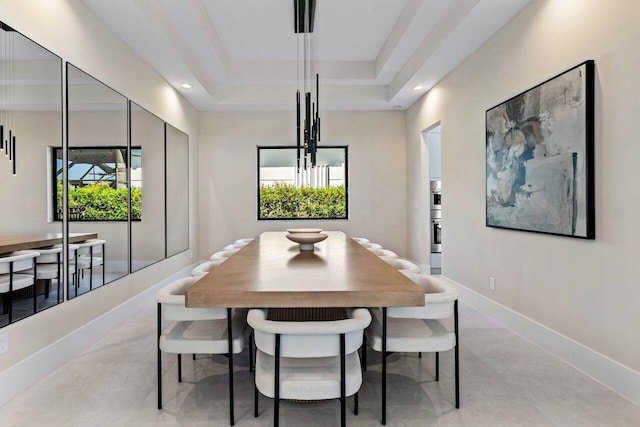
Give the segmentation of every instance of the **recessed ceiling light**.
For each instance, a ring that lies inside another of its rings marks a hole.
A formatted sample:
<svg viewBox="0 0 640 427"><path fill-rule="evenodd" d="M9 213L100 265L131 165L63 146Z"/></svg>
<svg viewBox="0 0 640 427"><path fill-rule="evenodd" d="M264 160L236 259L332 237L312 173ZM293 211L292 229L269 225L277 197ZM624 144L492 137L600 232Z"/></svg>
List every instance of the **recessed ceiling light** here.
<svg viewBox="0 0 640 427"><path fill-rule="evenodd" d="M424 89L425 88L421 85L417 85L413 87L414 92L415 91L419 91Z"/></svg>
<svg viewBox="0 0 640 427"><path fill-rule="evenodd" d="M183 89L191 89L192 87L192 85L188 83L185 83L181 84L181 86Z"/></svg>
<svg viewBox="0 0 640 427"><path fill-rule="evenodd" d="M392 107L394 110L398 110L402 108L402 106L400 105L396 105Z"/></svg>

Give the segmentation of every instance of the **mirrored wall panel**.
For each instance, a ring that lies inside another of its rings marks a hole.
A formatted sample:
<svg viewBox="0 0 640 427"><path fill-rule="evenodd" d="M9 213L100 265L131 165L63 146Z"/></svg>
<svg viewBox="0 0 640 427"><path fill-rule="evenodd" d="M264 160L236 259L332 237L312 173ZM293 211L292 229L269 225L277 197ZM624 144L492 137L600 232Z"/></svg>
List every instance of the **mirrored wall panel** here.
<svg viewBox="0 0 640 427"><path fill-rule="evenodd" d="M164 211L165 191L165 174L164 167L165 163L164 146L164 121L136 104L130 101L130 117L131 159L129 167L131 190L131 272L136 271L165 258L165 215Z"/></svg>
<svg viewBox="0 0 640 427"><path fill-rule="evenodd" d="M189 249L189 142L188 135L166 123L166 203L167 257Z"/></svg>
<svg viewBox="0 0 640 427"><path fill-rule="evenodd" d="M51 156L52 148L62 146L62 62L60 58L29 39L0 22L0 303L0 328L62 302L64 298L64 275L60 266L62 250L62 223L53 221L53 203L49 171L54 165Z"/></svg>
<svg viewBox="0 0 640 427"><path fill-rule="evenodd" d="M67 126L68 148L67 163L68 185L68 212L70 249L71 273L73 281L68 288L68 297L73 298L128 274L129 262L128 217L129 213L128 162L128 102L125 97L71 64L67 63ZM61 184L62 174L58 172L56 176L57 200L61 198ZM56 154L56 162L61 160L61 152ZM58 210L58 220L65 213Z"/></svg>

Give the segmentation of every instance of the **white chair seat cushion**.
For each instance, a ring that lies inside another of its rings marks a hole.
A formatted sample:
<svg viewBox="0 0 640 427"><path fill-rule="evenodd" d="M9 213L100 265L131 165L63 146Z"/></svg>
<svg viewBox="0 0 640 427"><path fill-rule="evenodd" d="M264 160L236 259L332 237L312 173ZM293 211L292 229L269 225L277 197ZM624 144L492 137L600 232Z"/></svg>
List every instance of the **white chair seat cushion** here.
<svg viewBox="0 0 640 427"><path fill-rule="evenodd" d="M432 352L447 351L455 347L455 333L448 330L439 320L387 317L387 352ZM373 349L382 352L382 312L378 309L371 309L372 319L371 325L365 331L368 342Z"/></svg>
<svg viewBox="0 0 640 427"><path fill-rule="evenodd" d="M32 275L24 274L13 274L13 291L18 290L33 285L34 280ZM0 275L0 293L6 293L10 291L10 279L9 274L4 275Z"/></svg>
<svg viewBox="0 0 640 427"><path fill-rule="evenodd" d="M340 357L333 356L322 358L292 358L280 357L280 398L284 399L307 400L317 400L332 399L340 397ZM256 357L256 374L255 379L257 388L264 396L274 398L275 358L258 350ZM354 394L360 389L362 382L362 376L358 352L346 355L345 361L346 383L346 397Z"/></svg>
<svg viewBox="0 0 640 427"><path fill-rule="evenodd" d="M180 321L171 326L160 338L160 349L166 352L179 354L186 353L215 354L224 354L228 353L227 319L215 319L211 320ZM236 312L233 317L233 344L232 349L233 353L241 353L245 346L246 315L241 312Z"/></svg>
<svg viewBox="0 0 640 427"><path fill-rule="evenodd" d="M58 277L58 270L62 277L63 271L63 266L61 265L59 269L57 264L37 264L37 280L44 280L53 279ZM33 274L33 269L27 271L29 274Z"/></svg>

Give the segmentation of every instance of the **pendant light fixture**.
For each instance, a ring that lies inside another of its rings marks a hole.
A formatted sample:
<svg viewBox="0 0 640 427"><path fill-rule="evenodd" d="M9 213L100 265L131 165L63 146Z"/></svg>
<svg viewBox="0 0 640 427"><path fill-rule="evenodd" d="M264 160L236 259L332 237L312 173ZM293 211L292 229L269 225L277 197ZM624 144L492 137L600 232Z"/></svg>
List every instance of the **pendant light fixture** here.
<svg viewBox="0 0 640 427"><path fill-rule="evenodd" d="M5 149L5 154L12 163L12 172L14 176L17 172L16 151L15 116L15 30L7 25L0 21L0 150Z"/></svg>
<svg viewBox="0 0 640 427"><path fill-rule="evenodd" d="M296 181L298 186L317 186L318 181L316 176L317 148L320 136L319 97L319 76L317 72L314 79L311 67L312 57L312 43L311 36L314 30L315 18L316 0L294 0L294 28L297 38L297 73L296 112L297 116L296 125L297 134ZM315 102L312 101L312 92L315 88ZM304 99L302 99L301 93L304 93ZM304 107L304 118L302 111ZM299 77L302 71L302 78Z"/></svg>

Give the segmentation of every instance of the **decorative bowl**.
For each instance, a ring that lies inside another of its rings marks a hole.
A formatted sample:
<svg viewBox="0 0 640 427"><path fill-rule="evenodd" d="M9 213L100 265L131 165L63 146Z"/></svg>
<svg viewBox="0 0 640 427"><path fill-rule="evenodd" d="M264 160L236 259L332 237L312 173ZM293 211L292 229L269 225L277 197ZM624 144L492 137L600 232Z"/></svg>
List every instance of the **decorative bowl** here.
<svg viewBox="0 0 640 427"><path fill-rule="evenodd" d="M294 228L290 229L287 229L287 232L292 234L309 233L321 233L323 229L315 228Z"/></svg>
<svg viewBox="0 0 640 427"><path fill-rule="evenodd" d="M286 235L287 238L292 241L299 244L300 251L314 251L314 244L322 241L326 239L328 235L321 233L291 233Z"/></svg>

